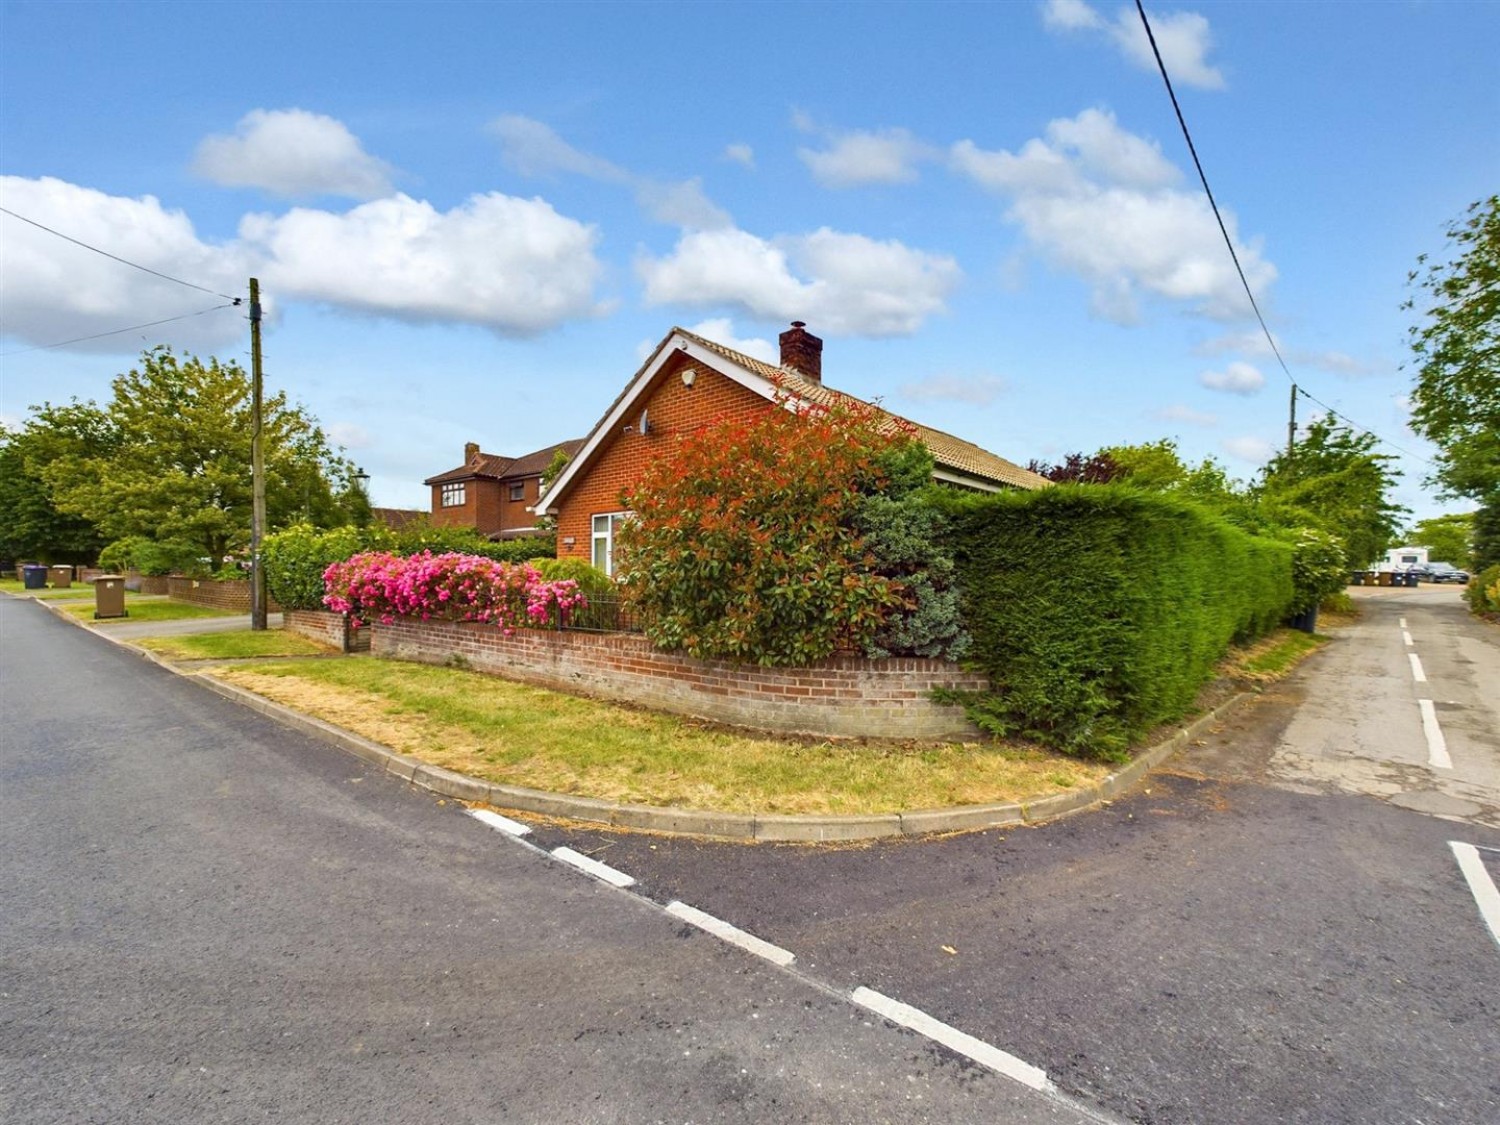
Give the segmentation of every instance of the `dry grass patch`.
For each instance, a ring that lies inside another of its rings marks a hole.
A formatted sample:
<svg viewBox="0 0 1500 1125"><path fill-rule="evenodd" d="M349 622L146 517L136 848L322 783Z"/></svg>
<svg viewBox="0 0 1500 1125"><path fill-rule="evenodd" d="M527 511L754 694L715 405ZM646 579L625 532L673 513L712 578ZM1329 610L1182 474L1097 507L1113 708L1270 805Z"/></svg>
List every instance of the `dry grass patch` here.
<svg viewBox="0 0 1500 1125"><path fill-rule="evenodd" d="M226 681L321 718L431 764L490 781L620 802L734 812L853 815L1036 798L1100 779L1110 767L1059 756L1035 747L1001 743L953 744L802 740L763 736L532 687L461 670L387 661L359 659L233 669L215 673Z"/></svg>
<svg viewBox="0 0 1500 1125"><path fill-rule="evenodd" d="M1252 644L1233 650L1221 666L1221 673L1237 681L1253 683L1271 683L1281 680L1308 656L1328 641L1327 637L1287 628L1282 628Z"/></svg>

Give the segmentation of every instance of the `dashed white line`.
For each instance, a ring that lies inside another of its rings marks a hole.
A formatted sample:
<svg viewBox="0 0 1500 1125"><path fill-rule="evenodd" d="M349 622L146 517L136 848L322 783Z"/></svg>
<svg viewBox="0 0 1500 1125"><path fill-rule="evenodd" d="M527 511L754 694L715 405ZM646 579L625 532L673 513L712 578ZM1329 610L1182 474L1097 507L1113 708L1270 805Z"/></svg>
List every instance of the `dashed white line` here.
<svg viewBox="0 0 1500 1125"><path fill-rule="evenodd" d="M679 901L672 901L666 908L667 913L679 918L725 941L782 967L790 966L796 958L791 952L763 940L724 921Z"/></svg>
<svg viewBox="0 0 1500 1125"><path fill-rule="evenodd" d="M1407 628L1407 620L1404 616L1399 618L1399 627L1403 629Z"/></svg>
<svg viewBox="0 0 1500 1125"><path fill-rule="evenodd" d="M530 827L526 825L489 810L479 809L470 809L468 814L490 827L516 837L527 835L531 832Z"/></svg>
<svg viewBox="0 0 1500 1125"><path fill-rule="evenodd" d="M1414 680L1418 683L1424 683L1428 681L1418 655L1414 653L1408 654Z"/></svg>
<svg viewBox="0 0 1500 1125"><path fill-rule="evenodd" d="M1435 768L1452 769L1452 762L1447 749L1445 739L1437 718L1434 702L1429 699L1419 699L1419 706L1421 711L1423 728L1429 751L1429 765Z"/></svg>
<svg viewBox="0 0 1500 1125"><path fill-rule="evenodd" d="M1403 630L1402 634L1405 646L1410 647L1414 647L1414 641L1409 631Z"/></svg>
<svg viewBox="0 0 1500 1125"><path fill-rule="evenodd" d="M578 869L618 888L627 888L635 884L636 879L620 871L566 847L559 847L550 852L554 857Z"/></svg>
<svg viewBox="0 0 1500 1125"><path fill-rule="evenodd" d="M1051 1092L1056 1088L1044 1071L1025 1062L1008 1053L933 1018L922 1011L861 986L851 994L852 1001L882 1017L925 1036L1001 1074L1038 1091Z"/></svg>
<svg viewBox="0 0 1500 1125"><path fill-rule="evenodd" d="M1496 942L1500 944L1500 893L1485 867L1476 846L1456 841L1450 841L1450 846L1486 924Z"/></svg>

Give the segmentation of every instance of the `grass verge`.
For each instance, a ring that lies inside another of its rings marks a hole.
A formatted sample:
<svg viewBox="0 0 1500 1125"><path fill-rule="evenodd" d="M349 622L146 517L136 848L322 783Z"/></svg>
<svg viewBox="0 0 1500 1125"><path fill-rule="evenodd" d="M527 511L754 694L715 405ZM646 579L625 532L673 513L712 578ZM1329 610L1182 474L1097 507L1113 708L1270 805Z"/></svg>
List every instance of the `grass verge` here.
<svg viewBox="0 0 1500 1125"><path fill-rule="evenodd" d="M462 670L364 658L219 670L217 677L431 763L489 781L620 802L732 812L854 815L1037 798L1103 778L1109 767L1058 756L1034 747L1005 744L915 744L871 741L841 742L771 738L526 686Z"/></svg>
<svg viewBox="0 0 1500 1125"><path fill-rule="evenodd" d="M1303 659L1328 641L1328 637L1283 627L1254 644L1233 651L1222 668L1225 675L1236 680L1252 683L1267 683L1279 681L1292 671Z"/></svg>
<svg viewBox="0 0 1500 1125"><path fill-rule="evenodd" d="M0 592L33 597L44 600L65 599L94 599L94 590L91 584L75 584L67 588L55 589L50 587L39 589L26 589L22 581L11 579L0 579Z"/></svg>
<svg viewBox="0 0 1500 1125"><path fill-rule="evenodd" d="M92 599L86 604L64 606L64 611L81 619L104 626L120 623L159 622L198 618L240 616L232 611L201 606L189 603L151 597L143 598L127 596L125 604L128 617L94 620L95 604Z"/></svg>
<svg viewBox="0 0 1500 1125"><path fill-rule="evenodd" d="M264 658L320 655L332 653L336 650L280 628L257 631L246 629L218 633L146 638L133 642L171 659L190 660Z"/></svg>

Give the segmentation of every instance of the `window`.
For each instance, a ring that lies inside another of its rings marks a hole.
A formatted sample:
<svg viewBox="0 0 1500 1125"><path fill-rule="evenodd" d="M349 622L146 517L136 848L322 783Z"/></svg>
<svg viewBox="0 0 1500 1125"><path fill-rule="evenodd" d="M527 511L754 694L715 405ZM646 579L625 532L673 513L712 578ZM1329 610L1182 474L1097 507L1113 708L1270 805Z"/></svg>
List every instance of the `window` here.
<svg viewBox="0 0 1500 1125"><path fill-rule="evenodd" d="M455 483L451 484L442 484L440 498L442 507L453 507L465 505L466 500L466 485L462 483Z"/></svg>
<svg viewBox="0 0 1500 1125"><path fill-rule="evenodd" d="M592 565L611 577L614 575L613 552L614 532L627 517L628 513L597 514L592 517Z"/></svg>
<svg viewBox="0 0 1500 1125"><path fill-rule="evenodd" d="M516 481L509 484L509 499L512 501L523 501L525 498L525 485L524 481Z"/></svg>

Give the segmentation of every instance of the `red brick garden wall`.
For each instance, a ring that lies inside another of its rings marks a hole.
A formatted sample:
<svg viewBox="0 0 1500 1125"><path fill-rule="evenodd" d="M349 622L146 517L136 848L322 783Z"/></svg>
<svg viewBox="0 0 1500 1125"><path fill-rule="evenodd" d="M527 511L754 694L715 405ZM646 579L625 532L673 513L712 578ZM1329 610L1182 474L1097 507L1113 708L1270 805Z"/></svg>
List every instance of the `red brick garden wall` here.
<svg viewBox="0 0 1500 1125"><path fill-rule="evenodd" d="M283 615L284 628L319 643L328 645L343 652L369 651L371 646L371 632L369 628L353 629L344 615L327 611L305 610L286 610Z"/></svg>
<svg viewBox="0 0 1500 1125"><path fill-rule="evenodd" d="M237 580L223 581L207 579L195 579L174 575L165 579L166 588L163 592L176 599L208 607L250 613L250 584L248 580ZM280 612L280 608L273 599L267 599L268 612ZM144 583L152 580L143 578L142 593L157 592L146 588Z"/></svg>
<svg viewBox="0 0 1500 1125"><path fill-rule="evenodd" d="M988 682L944 661L904 658L881 661L839 657L807 668L772 668L704 660L657 651L638 635L521 630L508 637L492 625L401 620L391 625L372 626L374 655L439 664L458 656L471 668L513 679L750 728L825 736L938 739L978 737L959 706L936 704L929 695L934 687L981 690Z"/></svg>

